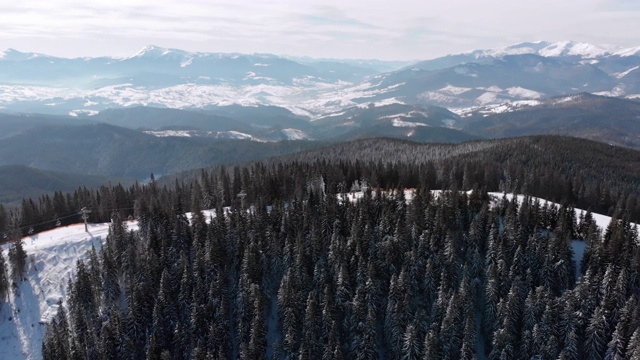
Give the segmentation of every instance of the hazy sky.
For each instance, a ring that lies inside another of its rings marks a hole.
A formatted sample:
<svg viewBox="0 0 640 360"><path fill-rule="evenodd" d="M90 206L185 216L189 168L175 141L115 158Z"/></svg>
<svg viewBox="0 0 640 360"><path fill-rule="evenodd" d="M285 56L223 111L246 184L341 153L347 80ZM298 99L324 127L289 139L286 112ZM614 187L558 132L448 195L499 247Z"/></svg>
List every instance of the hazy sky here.
<svg viewBox="0 0 640 360"><path fill-rule="evenodd" d="M7 48L70 57L109 55L129 56L148 44L194 51L257 53L319 57L417 60L476 49L498 47L525 41L545 40L550 41L570 40L629 47L640 46L640 1L634 0L397 0L390 1L312 0L249 1L245 0L192 0L178 1L156 0L0 0L0 51Z"/></svg>

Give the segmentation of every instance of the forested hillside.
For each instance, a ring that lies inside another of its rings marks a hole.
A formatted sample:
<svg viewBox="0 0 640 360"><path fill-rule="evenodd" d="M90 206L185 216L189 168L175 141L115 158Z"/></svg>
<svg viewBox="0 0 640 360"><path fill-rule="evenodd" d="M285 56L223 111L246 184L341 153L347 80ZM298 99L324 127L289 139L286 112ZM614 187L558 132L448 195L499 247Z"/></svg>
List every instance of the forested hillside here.
<svg viewBox="0 0 640 360"><path fill-rule="evenodd" d="M514 104L505 104L508 110L495 113L489 110L480 110L464 118L462 126L463 130L476 135L493 138L540 134L556 134L573 136L638 149L640 144L638 134L640 130L640 103L636 100L628 100L594 95L586 93L581 93L568 96L554 97L538 101L533 106L518 106Z"/></svg>
<svg viewBox="0 0 640 360"><path fill-rule="evenodd" d="M220 167L207 170L196 170L161 179L155 185L161 188L178 188L186 204L190 204L192 196L202 197L201 204L202 208L214 208L218 203L227 206L239 201L235 196L243 189L247 192L246 202L269 204L288 199L295 194L304 194L307 184L322 178L327 192L332 194L348 191L354 182L364 180L371 186L386 189L394 188L457 189L463 190L480 189L522 193L616 217L623 217L635 222L640 222L640 152L628 149L575 138L550 136L531 137L455 144L421 144L398 140L380 139L362 140L332 145L325 148L238 167ZM109 221L112 211L119 210L123 216L134 215L134 208L146 186L137 184L130 187L120 185L106 186L93 190L82 188L67 194L60 192L22 201L19 211L12 212L0 205L0 231L8 239L26 233L33 227L35 232L53 228L60 217L63 225L80 220L78 212L83 206L92 211L90 221Z"/></svg>
<svg viewBox="0 0 640 360"><path fill-rule="evenodd" d="M314 191L267 208L259 204L249 212L237 206L208 222L197 210L190 223L184 215L183 197L164 198L151 186L138 210L141 231L129 234L116 218L102 253L78 264L76 280L70 287L70 299L49 327L43 346L43 359L86 358L184 359L234 358L367 359L387 358L420 359L530 358L573 359L634 358L640 356L640 309L637 296L640 290L640 254L637 231L626 221L613 221L603 234L589 213L578 221L571 206L558 209L526 200L520 207L515 200L490 204L485 193L444 192L436 198L420 187L408 205L402 191L389 195L367 191L363 199L354 204ZM574 264L570 243L573 238L587 242L583 264ZM575 277L575 266L580 266L580 278ZM196 210L202 198L193 197Z"/></svg>
<svg viewBox="0 0 640 360"><path fill-rule="evenodd" d="M98 176L84 175L42 170L20 165L0 165L0 199L0 203L7 203L18 202L24 198L29 197L37 197L42 194L58 192L67 192L72 191L81 186L96 188L102 185L110 182L115 183L120 182L127 185L133 183L134 180L121 178L117 179Z"/></svg>
<svg viewBox="0 0 640 360"><path fill-rule="evenodd" d="M354 181L364 179L372 186L386 188L423 186L432 189L455 188L466 190L483 187L489 191L502 191L523 193L586 209L611 216L623 214L640 223L640 152L634 150L576 138L557 136L535 136L498 140L470 142L458 144L421 144L408 141L388 139L366 139L330 145L323 148L270 159L264 163L265 169L258 170L262 175L266 170L292 180L272 180L279 182L304 183L311 176L323 176L329 192L334 193L348 190ZM271 199L278 197L280 193L271 191L282 187L267 185L269 190L265 193L253 176L243 178L241 185L237 181L232 193L237 194L242 184L247 189L249 198L259 195ZM202 171L192 171L161 179L162 183L169 186L177 179L188 182L202 179ZM301 166L306 169L297 170Z"/></svg>
<svg viewBox="0 0 640 360"><path fill-rule="evenodd" d="M165 185L153 180L147 185L110 186L24 200L18 212L0 208L0 229L11 240L33 227L36 232L56 226L55 215L68 214L67 223L80 221L79 207L90 209L90 222L115 221L102 251L77 264L77 274L55 320L48 326L43 348L44 359L87 358L182 359L231 358L388 359L529 358L573 359L630 358L640 355L640 281L640 248L634 222L638 222L638 152L566 137L536 137L450 145L428 145L386 140L359 141L245 166L202 170ZM522 204L506 199L491 201L486 191L519 192L561 202L561 207L540 204L527 197ZM576 217L574 206L615 216L607 229L598 229L590 212ZM139 232L125 232L122 220L138 218ZM364 197L353 204L342 195L352 190L364 191ZM581 262L574 262L574 243L586 246ZM218 216L205 219L200 210L213 208ZM399 189L415 188L409 200ZM433 196L434 189L448 190Z"/></svg>
<svg viewBox="0 0 640 360"><path fill-rule="evenodd" d="M263 143L246 140L213 139L207 138L157 137L138 131L105 124L89 124L78 126L44 126L24 131L17 135L0 140L0 165L8 165L21 164L45 170L115 177L127 177L145 180L152 173L158 175L207 166L253 161L313 148L324 144L316 142L288 141L273 143Z"/></svg>

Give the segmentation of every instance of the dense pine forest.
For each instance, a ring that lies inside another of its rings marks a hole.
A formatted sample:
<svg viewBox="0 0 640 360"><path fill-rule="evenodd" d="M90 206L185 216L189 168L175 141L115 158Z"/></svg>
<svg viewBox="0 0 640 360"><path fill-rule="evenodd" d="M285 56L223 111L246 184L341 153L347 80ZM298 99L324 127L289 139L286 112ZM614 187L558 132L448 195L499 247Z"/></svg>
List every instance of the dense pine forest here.
<svg viewBox="0 0 640 360"><path fill-rule="evenodd" d="M69 285L71 298L48 329L43 348L44 359L227 359L231 358L324 359L425 359L522 358L566 359L637 358L640 354L640 254L637 231L625 220L613 221L602 235L589 213L577 221L573 208L543 206L529 200L520 205L504 198L491 205L486 194L451 191L435 196L419 188L409 203L401 190L389 195L368 190L362 200L354 203L311 191L306 199L246 210L236 206L207 221L197 210L189 223L179 195L169 205L155 201L139 209L141 231L128 234L117 216L102 252L91 254L88 261L77 265L76 281ZM577 281L570 241L581 238L588 245Z"/></svg>
<svg viewBox="0 0 640 360"><path fill-rule="evenodd" d="M370 141L369 156L359 156L360 141L345 149L338 146L321 153L309 153L250 165L198 171L164 186L154 180L126 188L118 185L24 200L18 210L0 208L2 231L10 237L79 221L78 208L92 209L91 221L114 221L102 251L91 251L87 261L78 263L75 281L68 283L69 298L47 329L42 352L44 359L337 359L640 359L640 250L636 227L640 215L638 152L573 139L540 137L528 139L421 148L406 142ZM486 191L517 192L553 200L562 206L542 204L527 196L521 204L506 197L490 198ZM608 228L598 229L590 212L576 217L574 206L615 216ZM586 248L581 262L575 263L572 243L584 242ZM141 230L127 233L123 221L136 217ZM362 200L349 201L342 195L352 190L364 191ZM216 217L205 217L201 209L215 209ZM395 161L385 161L381 155L395 152ZM573 151L577 145L594 145ZM413 189L407 198L403 189Z"/></svg>

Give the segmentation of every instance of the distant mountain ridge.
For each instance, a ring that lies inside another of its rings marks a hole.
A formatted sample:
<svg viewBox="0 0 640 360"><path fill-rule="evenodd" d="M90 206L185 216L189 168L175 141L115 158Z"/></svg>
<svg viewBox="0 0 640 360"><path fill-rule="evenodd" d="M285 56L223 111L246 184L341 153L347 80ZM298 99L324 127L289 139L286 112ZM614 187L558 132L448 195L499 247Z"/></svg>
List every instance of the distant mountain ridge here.
<svg viewBox="0 0 640 360"><path fill-rule="evenodd" d="M21 164L97 174L145 177L152 171L163 173L211 163L251 160L290 152L295 146L272 143L285 140L343 141L362 138L391 137L423 142L458 142L478 139L539 134L559 134L581 137L640 149L640 129L636 99L640 99L640 54L637 48L623 48L572 42L528 42L495 49L472 51L419 62L408 66L399 62L382 62L373 60L295 59L268 54L233 54L193 52L150 46L131 56L122 58L107 57L66 59L11 50L0 53L0 114L0 156L4 164L13 164L12 159L22 159ZM91 142L101 153L77 152ZM140 160L138 167L116 159ZM190 159L191 154L201 154L198 161ZM236 154L228 149L236 146L240 149Z"/></svg>
<svg viewBox="0 0 640 360"><path fill-rule="evenodd" d="M321 146L322 142L289 141L266 143L240 139L214 139L199 137L158 137L136 130L100 123L92 123L83 125L45 125L29 129L17 135L0 140L0 166L18 164L45 170L114 177L125 177L139 179L147 179L152 172L158 177L178 171L216 165L236 163L263 159L270 156L286 154Z"/></svg>
<svg viewBox="0 0 640 360"><path fill-rule="evenodd" d="M640 148L640 102L583 93L565 96L511 104L481 108L461 115L459 126L465 131L484 137L505 137L546 134L568 135L602 142L614 145Z"/></svg>
<svg viewBox="0 0 640 360"><path fill-rule="evenodd" d="M482 57L497 57L509 55L534 54L546 57L553 57L576 56L585 59L593 59L608 56L635 56L640 55L640 46L628 48L610 45L596 45L582 42L566 41L562 41L553 43L544 41L538 41L536 42L526 42L499 48L484 50L476 50L458 55L471 55L477 58Z"/></svg>
<svg viewBox="0 0 640 360"><path fill-rule="evenodd" d="M640 149L640 102L582 93L573 95L533 100L522 100L452 112L443 107L385 102L350 107L310 121L278 107L250 107L232 106L200 111L141 107L106 110L94 116L77 118L66 116L0 114L0 165L21 164L49 170L115 176L126 176L144 180L152 172L157 175L217 164L250 161L316 147L325 142L338 142L356 139L388 137L422 142L455 143L472 140L544 134L569 135L632 148Z"/></svg>
<svg viewBox="0 0 640 360"><path fill-rule="evenodd" d="M640 98L640 47L624 48L566 41L557 43L541 42L528 42L495 49L471 51L418 62L406 67L406 63L378 61L290 58L268 54L238 54L194 52L150 46L129 57L121 58L104 57L67 59L13 50L4 51L0 57L0 86L3 91L0 104L4 111L55 114L91 115L109 108L144 106L207 110L230 105L283 107L299 116L315 118L358 105L391 101L412 105L433 105L451 108L460 108L496 104L506 101L527 100L585 92L628 98Z"/></svg>

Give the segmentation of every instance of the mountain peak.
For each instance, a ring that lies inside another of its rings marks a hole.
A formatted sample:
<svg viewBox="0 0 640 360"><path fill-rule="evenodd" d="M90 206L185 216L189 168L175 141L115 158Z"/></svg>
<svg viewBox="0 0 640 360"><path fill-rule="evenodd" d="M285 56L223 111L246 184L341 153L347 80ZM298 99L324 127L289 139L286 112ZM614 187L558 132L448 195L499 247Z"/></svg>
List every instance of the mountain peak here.
<svg viewBox="0 0 640 360"><path fill-rule="evenodd" d="M533 54L545 57L557 57L574 56L586 59L592 59L609 55L630 56L638 55L640 52L640 47L636 48L624 48L619 46L609 45L597 45L584 42L578 42L570 40L553 42L541 41L525 42L498 48L476 50L460 54L462 55L470 55L476 58L495 57L499 57L511 55Z"/></svg>
<svg viewBox="0 0 640 360"><path fill-rule="evenodd" d="M633 56L640 56L640 46L637 47L629 48L622 49L615 52L614 54L622 57Z"/></svg>
<svg viewBox="0 0 640 360"><path fill-rule="evenodd" d="M593 58L608 55L617 48L610 46L595 45L583 42L565 41L553 43L539 51L539 55L552 57L559 56L578 56L586 58Z"/></svg>
<svg viewBox="0 0 640 360"><path fill-rule="evenodd" d="M505 47L486 50L477 50L471 53L475 54L476 58L489 56L494 57L499 57L509 55L536 54L542 49L549 45L549 42L540 41L534 42L525 42L507 46Z"/></svg>
<svg viewBox="0 0 640 360"><path fill-rule="evenodd" d="M12 48L8 48L8 49L0 53L0 60L17 61L21 61L31 59L38 57L45 57L46 55L39 54L35 53L30 53L21 52Z"/></svg>
<svg viewBox="0 0 640 360"><path fill-rule="evenodd" d="M170 55L184 56L189 54L188 52L181 50L177 49L165 48L154 45L145 45L142 49L128 59L139 58L151 58L155 59L163 57Z"/></svg>

